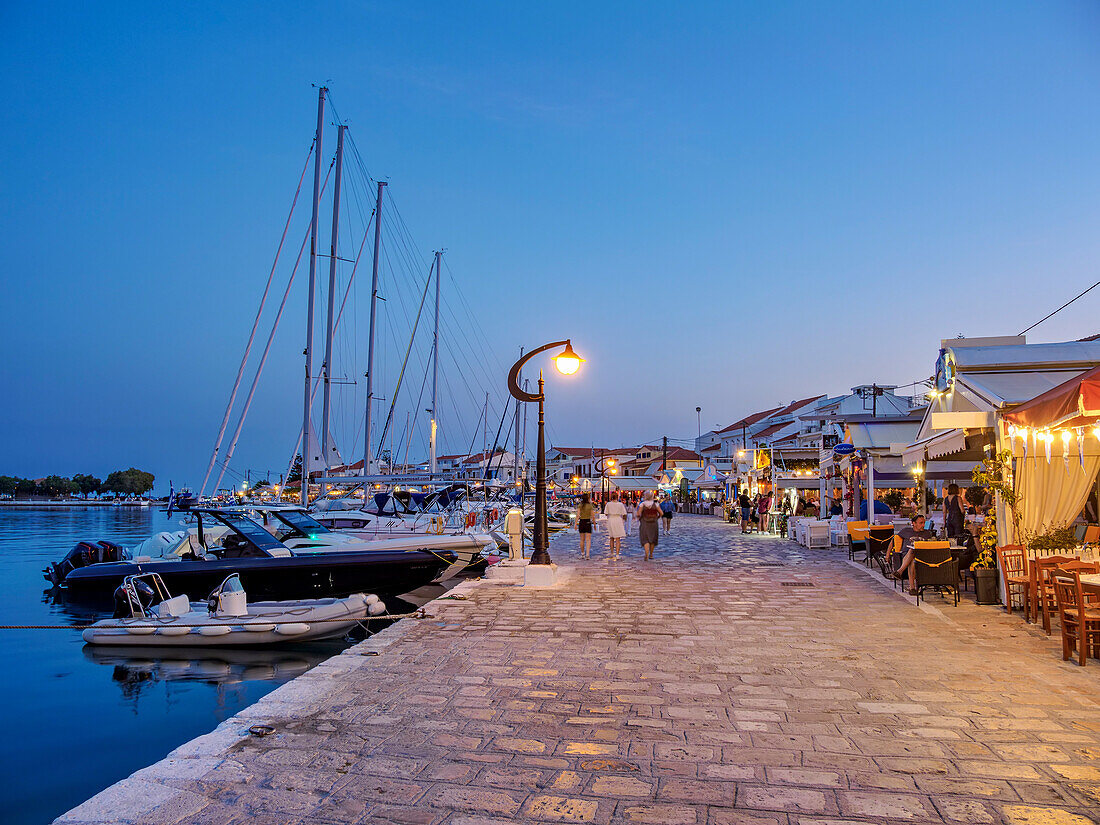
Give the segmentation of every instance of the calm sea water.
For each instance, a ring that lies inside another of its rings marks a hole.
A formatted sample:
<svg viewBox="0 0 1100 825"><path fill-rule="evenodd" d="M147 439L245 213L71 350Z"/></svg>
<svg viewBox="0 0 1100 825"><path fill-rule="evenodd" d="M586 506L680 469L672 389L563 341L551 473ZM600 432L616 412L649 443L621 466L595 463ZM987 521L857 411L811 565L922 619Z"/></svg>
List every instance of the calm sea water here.
<svg viewBox="0 0 1100 825"><path fill-rule="evenodd" d="M6 778L0 793L0 820L15 825L46 823L116 781L160 759L176 746L214 728L217 724L285 682L341 650L346 643L337 641L273 650L231 651L105 651L84 646L79 630L1 630L0 635L0 697L4 735L0 741L0 774ZM178 514L171 520L158 508L102 508L16 511L0 507L0 624L79 624L108 616L53 600L41 571L47 564L60 559L80 539L109 539L129 547L159 530L179 529Z"/></svg>

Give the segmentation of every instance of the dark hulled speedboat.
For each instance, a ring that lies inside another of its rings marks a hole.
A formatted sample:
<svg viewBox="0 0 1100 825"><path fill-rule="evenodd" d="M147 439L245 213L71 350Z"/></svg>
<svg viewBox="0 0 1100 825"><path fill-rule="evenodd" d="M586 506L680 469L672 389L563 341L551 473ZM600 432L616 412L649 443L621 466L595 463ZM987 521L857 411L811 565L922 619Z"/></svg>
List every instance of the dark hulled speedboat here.
<svg viewBox="0 0 1100 825"><path fill-rule="evenodd" d="M108 600L126 576L156 572L173 592L203 600L228 574L239 573L244 588L258 600L285 600L347 595L364 591L388 597L409 592L431 582L456 559L453 553L436 550L373 550L296 554L259 524L241 513L205 509L192 511L198 520L198 532L179 559L120 558L122 549L108 542L80 542L62 561L51 565L44 573L47 580L65 589L72 599ZM213 535L218 539L208 541L203 522Z"/></svg>

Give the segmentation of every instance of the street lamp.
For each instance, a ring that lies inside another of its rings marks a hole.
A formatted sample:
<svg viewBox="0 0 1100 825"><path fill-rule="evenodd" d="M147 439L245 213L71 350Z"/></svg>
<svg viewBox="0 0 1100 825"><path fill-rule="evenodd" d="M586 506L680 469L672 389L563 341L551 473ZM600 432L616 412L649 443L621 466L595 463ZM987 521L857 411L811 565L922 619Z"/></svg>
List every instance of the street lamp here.
<svg viewBox="0 0 1100 825"><path fill-rule="evenodd" d="M538 421L535 510L535 518L532 555L529 563L533 565L548 565L552 563L548 551L547 503L546 498L547 483L546 474L544 426L544 379L540 369L537 394L528 393L518 386L518 377L524 364L534 356L551 349L564 346L564 350L553 359L559 372L565 375L573 375L578 371L584 360L573 351L570 340L566 339L544 345L532 350L522 357L511 367L508 377L509 393L520 402L538 402Z"/></svg>

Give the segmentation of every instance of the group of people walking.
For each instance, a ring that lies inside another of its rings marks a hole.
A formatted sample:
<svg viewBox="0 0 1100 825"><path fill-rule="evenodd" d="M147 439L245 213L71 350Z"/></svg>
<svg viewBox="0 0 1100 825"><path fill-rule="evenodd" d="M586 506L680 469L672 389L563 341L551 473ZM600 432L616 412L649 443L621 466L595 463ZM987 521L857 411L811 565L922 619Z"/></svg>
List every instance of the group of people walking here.
<svg viewBox="0 0 1100 825"><path fill-rule="evenodd" d="M669 533L676 507L671 497L665 495L658 499L652 491L647 491L636 508L630 509L620 500L618 491L612 491L604 509L609 546L610 558L617 559L621 552L621 540L630 533L631 519L637 518L639 541L644 551L644 560L651 560L657 545L660 531L659 522L663 522L664 532ZM592 531L599 512L588 494L583 494L577 512L577 527L580 538L580 552L583 559L590 559Z"/></svg>
<svg viewBox="0 0 1100 825"><path fill-rule="evenodd" d="M771 493L759 493L752 497L743 489L737 497L737 505L740 511L741 532L746 533L755 531L766 532L768 515L771 505Z"/></svg>

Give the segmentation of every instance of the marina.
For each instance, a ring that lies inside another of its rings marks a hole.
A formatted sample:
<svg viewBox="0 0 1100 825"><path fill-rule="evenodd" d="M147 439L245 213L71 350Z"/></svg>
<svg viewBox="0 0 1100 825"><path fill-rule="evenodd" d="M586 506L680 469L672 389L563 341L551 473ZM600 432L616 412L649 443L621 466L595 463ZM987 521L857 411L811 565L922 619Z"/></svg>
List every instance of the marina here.
<svg viewBox="0 0 1100 825"><path fill-rule="evenodd" d="M1087 823L1096 811L1093 756L1100 745L1099 668L1065 668L1049 638L975 604L920 609L838 551L807 550L779 537L747 535L718 519L688 515L658 546L659 589L634 544L614 563L600 550L588 562L578 559L576 534L559 533L550 550L570 572L564 586L532 590L517 577L468 582L427 607L429 619L402 621L326 662L158 762L69 812L58 822L87 825L125 821L213 823L240 817L289 822L631 822L654 823L865 821ZM909 656L920 648L935 648L935 658Z"/></svg>
<svg viewBox="0 0 1100 825"><path fill-rule="evenodd" d="M0 823L41 825L1100 825L1100 338L1095 195L1100 189L1100 17L1089 3L751 4L377 4L67 5L14 0L4 6L4 199L0 299L0 709Z"/></svg>
<svg viewBox="0 0 1100 825"><path fill-rule="evenodd" d="M293 646L276 651L218 651L183 649L169 652L92 649L85 647L80 631L0 632L0 654L4 660L3 702L21 711L7 714L4 728L9 741L21 743L18 748L5 748L0 756L3 771L11 780L5 793L5 822L45 823L106 786L155 761L182 742L202 734L279 686L340 651L346 644L338 640L308 647ZM162 510L118 508L47 510L37 509L0 510L0 625L81 625L105 615L55 600L41 576L42 566L88 535L110 536L119 542L134 543L154 532L171 527ZM58 768L58 743L63 741L66 752L88 754L65 769ZM94 757L109 746L111 759Z"/></svg>

